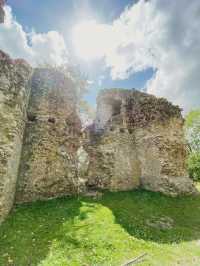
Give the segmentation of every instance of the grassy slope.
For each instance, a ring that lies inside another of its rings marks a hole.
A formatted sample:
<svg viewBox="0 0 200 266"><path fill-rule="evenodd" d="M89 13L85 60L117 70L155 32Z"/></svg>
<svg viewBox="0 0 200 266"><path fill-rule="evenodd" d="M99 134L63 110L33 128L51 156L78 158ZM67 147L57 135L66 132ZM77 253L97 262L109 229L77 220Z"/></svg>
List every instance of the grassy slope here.
<svg viewBox="0 0 200 266"><path fill-rule="evenodd" d="M54 200L47 202L38 202L17 207L9 217L5 223L0 227L0 265L4 266L8 265L23 266L33 265L48 266L63 266L68 265L73 266L116 265L120 265L128 260L145 252L147 252L146 260L138 265L154 265L171 266L178 265L185 266L200 265L200 196L174 199L163 196L159 194L141 191L134 192L106 193L102 199L98 201L82 198L78 200L74 198L70 199L65 198ZM157 228L153 228L147 225L147 219L155 219L161 216L171 217L174 221L174 226L170 229L161 230Z"/></svg>

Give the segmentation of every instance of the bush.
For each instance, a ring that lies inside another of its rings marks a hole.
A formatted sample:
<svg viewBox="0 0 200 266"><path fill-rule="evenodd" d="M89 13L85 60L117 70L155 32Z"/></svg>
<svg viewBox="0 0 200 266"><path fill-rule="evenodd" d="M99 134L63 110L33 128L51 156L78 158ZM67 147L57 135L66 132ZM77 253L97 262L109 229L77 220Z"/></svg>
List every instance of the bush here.
<svg viewBox="0 0 200 266"><path fill-rule="evenodd" d="M188 162L188 169L190 177L195 181L200 181L200 152L194 152L189 155Z"/></svg>

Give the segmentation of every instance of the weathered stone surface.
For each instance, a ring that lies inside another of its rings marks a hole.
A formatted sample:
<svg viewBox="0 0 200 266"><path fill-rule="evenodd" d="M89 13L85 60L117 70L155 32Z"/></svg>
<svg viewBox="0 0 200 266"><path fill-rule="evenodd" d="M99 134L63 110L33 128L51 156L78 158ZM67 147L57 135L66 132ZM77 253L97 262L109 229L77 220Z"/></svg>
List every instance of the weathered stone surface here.
<svg viewBox="0 0 200 266"><path fill-rule="evenodd" d="M57 69L43 68L35 69L32 76L32 69L24 60L12 60L4 53L0 51L0 223L12 207L15 195L17 203L33 201L40 199L45 200L50 198L81 193L91 196L96 195L98 189L107 189L113 191L131 190L140 187L148 190L161 192L167 195L175 196L196 193L195 187L187 174L185 162L187 155L183 132L183 120L179 107L173 105L166 100L134 90L111 89L102 91L98 97L96 118L93 124L82 132L80 119L76 109L78 104L76 85L71 75Z"/></svg>
<svg viewBox="0 0 200 266"><path fill-rule="evenodd" d="M123 134L119 131L119 132L114 131L106 132L102 135L97 132L87 132L88 140L87 138L84 146L88 153L90 157L88 169L87 184L88 188L93 188L108 189L112 191L117 191L130 190L139 186L139 179L141 174L140 172L139 161L137 160L137 156L133 138L129 133L124 131Z"/></svg>
<svg viewBox="0 0 200 266"><path fill-rule="evenodd" d="M162 123L154 123L146 128L139 128L135 130L135 137L137 141L137 145L138 157L141 163L141 186L148 190L155 191L159 191L165 194L173 196L184 194L192 194L195 190L192 180L188 176L186 169L186 159L187 155L182 126L184 125L181 118L173 117Z"/></svg>
<svg viewBox="0 0 200 266"><path fill-rule="evenodd" d="M32 88L28 110L28 119L26 127L18 184L16 198L16 202L22 202L33 201L39 199L44 199L77 193L79 184L78 175L78 165L77 154L80 144L81 124L76 109L77 100L76 95L75 85L69 77L60 71L53 69L36 69L32 79Z"/></svg>
<svg viewBox="0 0 200 266"><path fill-rule="evenodd" d="M16 187L17 174L19 163L26 118L26 111L29 97L30 87L28 82L32 71L31 67L23 60L11 60L9 56L0 51L0 223L9 211L12 206Z"/></svg>
<svg viewBox="0 0 200 266"><path fill-rule="evenodd" d="M148 190L157 191L173 196L184 194L191 194L197 192L192 182L188 177L185 164L187 155L183 132L183 119L179 107L173 105L163 98L157 98L151 95L134 90L111 89L102 91L98 97L97 108L97 116L94 125L86 131L88 141L85 146L90 156L90 163L88 167L88 184L94 187L99 187L114 190L126 190L136 188L140 186Z"/></svg>

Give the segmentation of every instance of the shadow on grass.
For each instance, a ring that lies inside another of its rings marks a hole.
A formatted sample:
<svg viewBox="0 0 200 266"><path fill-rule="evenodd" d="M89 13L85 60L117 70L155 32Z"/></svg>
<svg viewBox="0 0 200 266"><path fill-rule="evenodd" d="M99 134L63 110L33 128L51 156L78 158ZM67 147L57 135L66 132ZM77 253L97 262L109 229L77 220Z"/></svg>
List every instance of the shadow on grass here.
<svg viewBox="0 0 200 266"><path fill-rule="evenodd" d="M38 202L30 204L26 204L17 207L0 227L0 265L4 266L11 265L19 266L48 265L55 265L49 264L52 259L59 265L63 265L68 260L76 261L75 265L81 265L83 259L89 265L93 265L92 263L102 262L102 256L106 256L107 261L112 258L116 259L116 252L120 252L119 244L116 239L128 240L124 230L130 235L138 239L159 243L177 243L200 239L200 197L169 198L160 194L143 191L132 191L128 192L105 193L100 201L84 197L80 199L74 198L66 198L58 199L46 202ZM156 226L152 226L152 222L159 221L160 218L169 219L173 223L167 228L160 228ZM96 259L93 256L92 249L95 248L98 252ZM57 257L63 259L61 263L57 262ZM43 262L44 260L46 264L39 264ZM121 247L124 248L123 242ZM80 264L76 264L79 260ZM103 263L99 265L107 265Z"/></svg>
<svg viewBox="0 0 200 266"><path fill-rule="evenodd" d="M130 235L138 239L142 239L146 241L151 241L159 243L176 243L200 239L200 196L172 198L156 193L144 191L136 191L132 192L127 192L107 193L102 197L101 203L112 211L117 223L121 225ZM164 228L157 226L152 226L151 222L159 221L161 218L164 219L169 220L173 223L168 228Z"/></svg>
<svg viewBox="0 0 200 266"><path fill-rule="evenodd" d="M67 241L69 245L77 246L78 244L74 238L70 236L66 236L66 228L64 228L65 223L69 228L73 223L74 219L79 213L81 203L79 200L71 198L63 198L45 202L37 202L30 204L25 204L16 207L5 222L0 226L0 265L5 266L9 265L16 266L24 266L39 265L40 262L47 257L54 242L61 243ZM12 261L13 257L15 261Z"/></svg>

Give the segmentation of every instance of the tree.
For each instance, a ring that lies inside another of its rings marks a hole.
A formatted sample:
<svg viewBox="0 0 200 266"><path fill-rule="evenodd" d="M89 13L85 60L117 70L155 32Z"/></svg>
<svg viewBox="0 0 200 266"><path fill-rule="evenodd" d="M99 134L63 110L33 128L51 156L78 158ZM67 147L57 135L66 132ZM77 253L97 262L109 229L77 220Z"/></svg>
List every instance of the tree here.
<svg viewBox="0 0 200 266"><path fill-rule="evenodd" d="M200 152L200 109L196 110L194 110L189 113L186 117L185 124L186 134L186 138L190 146L192 152Z"/></svg>
<svg viewBox="0 0 200 266"><path fill-rule="evenodd" d="M188 166L188 171L191 178L195 181L200 181L200 153L198 152L194 152L189 155L187 164Z"/></svg>
<svg viewBox="0 0 200 266"><path fill-rule="evenodd" d="M188 170L191 177L196 181L200 181L200 109L196 110L194 110L189 113L186 117L185 124L186 137L190 148L190 153L189 155L187 165L188 163Z"/></svg>

